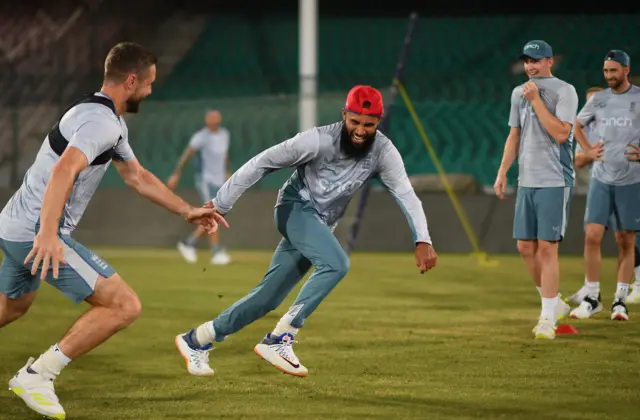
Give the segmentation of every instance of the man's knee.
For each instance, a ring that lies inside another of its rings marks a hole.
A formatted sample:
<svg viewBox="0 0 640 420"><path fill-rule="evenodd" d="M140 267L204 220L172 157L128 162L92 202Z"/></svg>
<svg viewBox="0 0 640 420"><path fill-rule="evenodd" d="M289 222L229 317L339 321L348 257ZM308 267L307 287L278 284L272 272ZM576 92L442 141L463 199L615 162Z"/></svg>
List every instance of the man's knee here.
<svg viewBox="0 0 640 420"><path fill-rule="evenodd" d="M614 236L617 244L621 252L631 252L635 245L635 237L636 233L633 231L617 231Z"/></svg>
<svg viewBox="0 0 640 420"><path fill-rule="evenodd" d="M530 241L518 240L517 243L517 248L519 252L523 258L531 258L535 256L537 244L536 241Z"/></svg>
<svg viewBox="0 0 640 420"><path fill-rule="evenodd" d="M536 254L541 261L549 261L557 259L558 246L558 242L544 241L539 241L538 246L537 252Z"/></svg>
<svg viewBox="0 0 640 420"><path fill-rule="evenodd" d="M96 283L95 292L86 300L90 305L104 307L113 310L116 315L121 319L123 326L128 326L140 316L142 308L140 300L136 294L122 279L117 273L109 278L100 277Z"/></svg>
<svg viewBox="0 0 640 420"><path fill-rule="evenodd" d="M349 270L350 266L350 262L348 257L344 251L335 254L336 255L325 265L329 266L332 271L335 272L337 278L341 279L346 276Z"/></svg>
<svg viewBox="0 0 640 420"><path fill-rule="evenodd" d="M590 247L600 247L601 245L604 232L604 226L599 225L595 224L588 224L586 229L585 236L585 246Z"/></svg>

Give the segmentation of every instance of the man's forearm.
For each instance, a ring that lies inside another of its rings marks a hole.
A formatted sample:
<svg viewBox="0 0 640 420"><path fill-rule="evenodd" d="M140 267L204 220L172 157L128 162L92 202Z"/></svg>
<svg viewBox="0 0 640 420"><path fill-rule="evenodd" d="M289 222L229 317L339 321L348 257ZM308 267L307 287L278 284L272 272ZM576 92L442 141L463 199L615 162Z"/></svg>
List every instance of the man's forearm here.
<svg viewBox="0 0 640 420"><path fill-rule="evenodd" d="M579 169L584 167L590 164L593 160L586 153L580 152L576 152L575 157L575 167Z"/></svg>
<svg viewBox="0 0 640 420"><path fill-rule="evenodd" d="M504 150L503 155L502 161L499 170L499 174L506 175L515 160L517 153L518 140L510 136L509 136L506 142Z"/></svg>
<svg viewBox="0 0 640 420"><path fill-rule="evenodd" d="M75 177L71 170L60 166L55 166L52 173L44 193L40 217L40 231L51 234L56 234L59 227L61 217L64 207L74 183Z"/></svg>
<svg viewBox="0 0 640 420"><path fill-rule="evenodd" d="M591 147L583 128L579 123L576 123L576 128L574 133L574 137L575 137L577 141L584 151L588 151Z"/></svg>
<svg viewBox="0 0 640 420"><path fill-rule="evenodd" d="M550 112L542 100L539 98L532 101L531 104L539 120L547 132L559 143L564 143L568 138L570 132L563 123Z"/></svg>
<svg viewBox="0 0 640 420"><path fill-rule="evenodd" d="M132 188L140 195L148 199L158 205L177 215L182 215L192 207L174 193L154 175L147 170L143 170L139 176L135 183L131 184Z"/></svg>
<svg viewBox="0 0 640 420"><path fill-rule="evenodd" d="M180 158L178 162L174 171L174 172L179 174L181 173L183 168L192 156L194 153L192 149L191 148L187 148L183 153Z"/></svg>

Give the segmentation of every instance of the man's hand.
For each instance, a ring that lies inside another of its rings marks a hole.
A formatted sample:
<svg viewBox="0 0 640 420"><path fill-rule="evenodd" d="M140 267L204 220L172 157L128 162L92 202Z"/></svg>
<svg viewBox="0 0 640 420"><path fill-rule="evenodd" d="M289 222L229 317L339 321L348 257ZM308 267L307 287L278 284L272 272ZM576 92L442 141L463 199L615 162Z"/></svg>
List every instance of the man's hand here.
<svg viewBox="0 0 640 420"><path fill-rule="evenodd" d="M523 95L530 103L540 98L539 94L539 90L537 86L534 82L530 81L523 86Z"/></svg>
<svg viewBox="0 0 640 420"><path fill-rule="evenodd" d="M428 271L436 266L437 262L437 255L433 247L429 244L420 242L422 243L417 243L415 252L416 262L417 267L420 269L420 273L422 274Z"/></svg>
<svg viewBox="0 0 640 420"><path fill-rule="evenodd" d="M28 264L32 259L33 262L31 270L31 274L35 276L42 261L42 268L40 278L45 281L50 265L53 269L53 276L56 280L59 275L59 265L64 262L64 249L61 241L57 234L50 235L44 234L41 230L35 238L33 247L23 263Z"/></svg>
<svg viewBox="0 0 640 420"><path fill-rule="evenodd" d="M637 162L640 161L640 145L630 144L627 146L631 149L626 151L625 150L625 155L628 155L628 160Z"/></svg>
<svg viewBox="0 0 640 420"><path fill-rule="evenodd" d="M499 198L503 200L506 198L505 195L506 188L507 184L507 178L505 174L499 173L498 174L498 175L494 185L494 190L496 194Z"/></svg>
<svg viewBox="0 0 640 420"><path fill-rule="evenodd" d="M601 141L597 141L592 147L590 147L586 154L592 160L601 160L602 156L604 152L604 145Z"/></svg>
<svg viewBox="0 0 640 420"><path fill-rule="evenodd" d="M170 190L174 190L178 184L180 178L180 174L176 172L175 172L168 178L167 182L167 186Z"/></svg>
<svg viewBox="0 0 640 420"><path fill-rule="evenodd" d="M205 228L209 234L214 234L217 230L220 223L228 229L229 225L222 215L212 206L207 206L199 208L190 207L182 213L183 217L190 223L199 224Z"/></svg>

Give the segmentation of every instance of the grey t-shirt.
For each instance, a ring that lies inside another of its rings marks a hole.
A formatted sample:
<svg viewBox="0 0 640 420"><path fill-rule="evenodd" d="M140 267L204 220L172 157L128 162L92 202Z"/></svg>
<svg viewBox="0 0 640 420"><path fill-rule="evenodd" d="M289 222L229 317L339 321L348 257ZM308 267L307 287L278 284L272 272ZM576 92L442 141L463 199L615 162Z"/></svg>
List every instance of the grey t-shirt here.
<svg viewBox="0 0 640 420"><path fill-rule="evenodd" d="M227 129L220 127L217 132L213 132L206 127L204 127L193 135L188 145L198 153L195 158L196 172L196 181L219 186L226 181L227 159L230 141L230 136Z"/></svg>
<svg viewBox="0 0 640 420"><path fill-rule="evenodd" d="M509 121L509 127L521 129L518 159L519 165L519 174L518 185L522 187L560 187L573 186L575 176L573 166L573 128L565 144L559 144L546 130L538 118L532 106L522 93L524 85L520 85L513 90L511 98L511 107ZM562 122L568 122L573 126L575 122L578 104L578 96L573 86L555 77L531 78L538 87L541 98L552 114Z"/></svg>
<svg viewBox="0 0 640 420"><path fill-rule="evenodd" d="M577 117L581 124L586 127L594 122L596 123L597 137L603 142L604 152L601 160L593 162L591 176L599 181L612 185L627 185L640 183L640 164L628 160L625 151L629 149L629 144L640 145L640 91L640 87L632 86L626 93L617 94L608 89L595 93L585 105Z"/></svg>
<svg viewBox="0 0 640 420"><path fill-rule="evenodd" d="M378 131L372 148L366 156L358 160L344 155L340 146L341 129L343 122L314 128L298 134L294 137L264 151L250 160L231 176L218 192L212 203L223 213L228 213L241 194L267 174L281 168L297 168L294 173L279 191L277 205L289 201L299 201L311 203L324 223L333 228L343 215L349 202L359 189L373 176L378 176L401 207L410 225L415 241L431 243L426 217L421 202L415 193L406 173L401 155L391 141L385 135Z"/></svg>
<svg viewBox="0 0 640 420"><path fill-rule="evenodd" d="M135 157L128 141L128 131L124 119L115 115L109 107L95 103L83 103L72 108L63 116L59 124L60 132L69 143L67 147L74 147L84 153L89 163L102 153L113 148L121 159L129 160ZM22 185L10 199L0 214L0 237L6 240L20 242L32 241L35 237L35 228L39 220L44 193L54 165L58 162L59 157L50 146L48 138L46 137L32 165L25 174ZM109 165L108 163L103 165L89 166L78 174L64 208L61 220L60 234L69 234L75 229Z"/></svg>

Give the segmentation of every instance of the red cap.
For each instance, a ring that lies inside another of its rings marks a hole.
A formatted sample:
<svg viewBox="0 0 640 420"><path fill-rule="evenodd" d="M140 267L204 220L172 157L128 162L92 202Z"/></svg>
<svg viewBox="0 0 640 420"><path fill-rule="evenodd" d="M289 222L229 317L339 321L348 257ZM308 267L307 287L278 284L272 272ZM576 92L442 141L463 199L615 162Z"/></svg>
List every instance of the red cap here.
<svg viewBox="0 0 640 420"><path fill-rule="evenodd" d="M347 96L346 102L344 110L347 111L359 114L373 116L381 118L383 116L384 110L383 100L380 91L370 86L361 85L357 85L350 90Z"/></svg>

